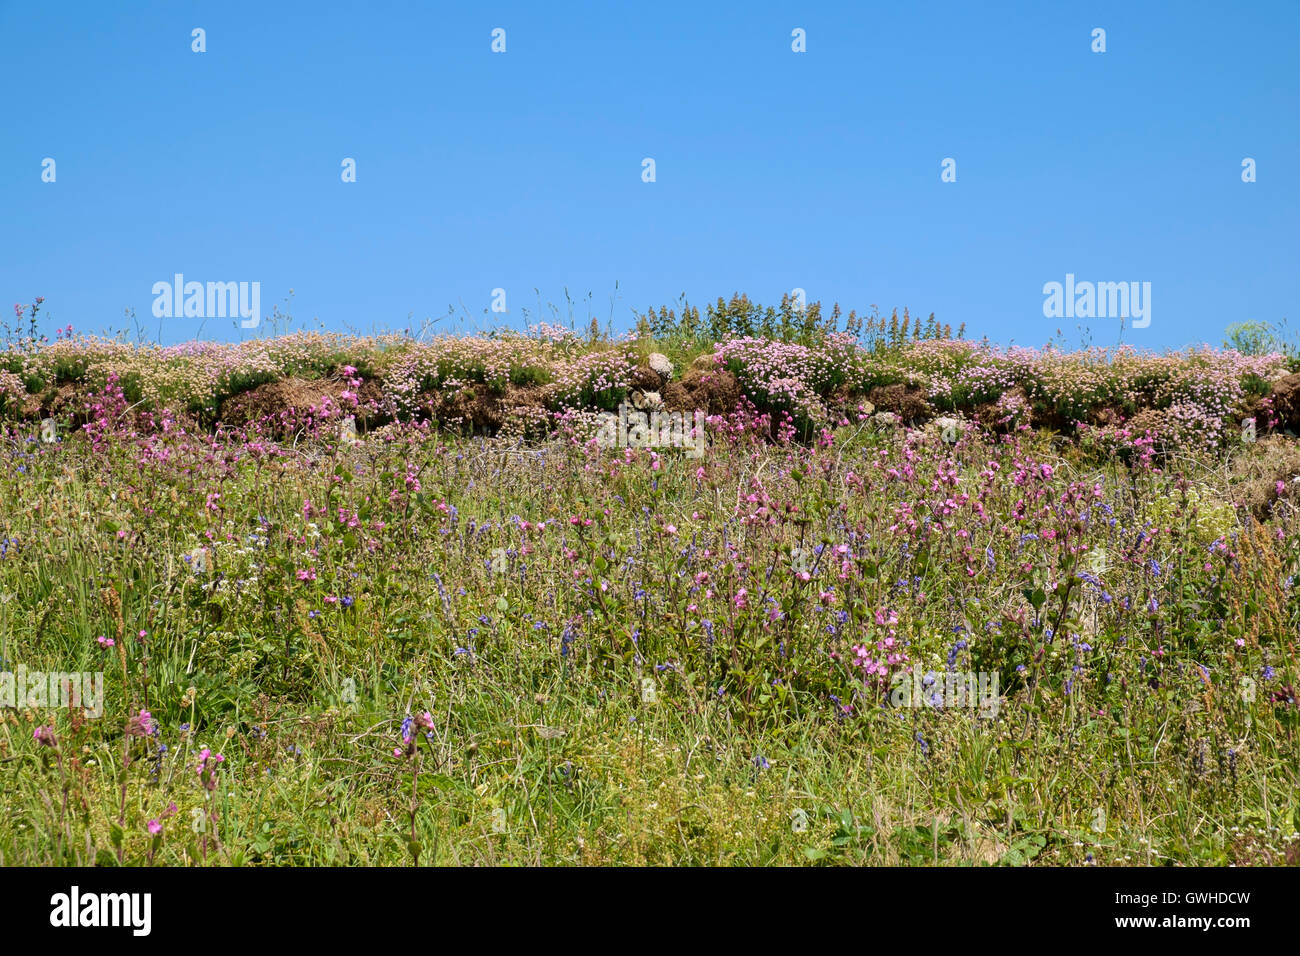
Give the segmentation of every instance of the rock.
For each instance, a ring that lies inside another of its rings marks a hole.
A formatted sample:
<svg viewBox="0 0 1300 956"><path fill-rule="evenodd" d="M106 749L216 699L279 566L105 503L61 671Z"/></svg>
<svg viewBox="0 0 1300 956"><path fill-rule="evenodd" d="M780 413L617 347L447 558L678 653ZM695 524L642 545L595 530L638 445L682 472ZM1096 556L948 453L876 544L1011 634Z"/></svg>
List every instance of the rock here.
<svg viewBox="0 0 1300 956"><path fill-rule="evenodd" d="M674 366L667 356L661 353L651 353L648 359L648 364L650 368L658 374L665 383L671 379L674 373Z"/></svg>
<svg viewBox="0 0 1300 956"><path fill-rule="evenodd" d="M647 391L633 390L630 396L632 400L634 407L643 411L654 411L662 408L664 403L660 393L656 391Z"/></svg>

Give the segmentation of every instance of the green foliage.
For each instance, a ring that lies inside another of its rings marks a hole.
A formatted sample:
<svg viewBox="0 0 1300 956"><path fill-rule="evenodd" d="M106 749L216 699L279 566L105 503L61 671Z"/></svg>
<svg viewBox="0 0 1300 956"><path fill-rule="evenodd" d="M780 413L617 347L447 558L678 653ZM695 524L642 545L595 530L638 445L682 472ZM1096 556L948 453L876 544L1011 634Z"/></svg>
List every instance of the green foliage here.
<svg viewBox="0 0 1300 956"><path fill-rule="evenodd" d="M1295 649L1300 600L1286 582L1300 571L1300 534L1282 511L1263 529L1241 522L1228 470L1208 456L1184 476L1100 455L1100 465L1031 433L1003 441L971 432L956 445L862 421L838 428L829 445L783 447L716 432L702 460L664 449L627 456L560 441L525 450L400 427L346 446L327 428L268 453L243 447L72 431L55 444L6 442L0 482L0 652L7 667L104 673L104 713L84 720L66 708L36 706L0 711L0 854L6 862L53 865L692 864L997 865L1278 862L1297 852ZM864 673L859 650L869 656L906 655L890 672L996 674L998 712L895 703L892 680ZM624 353L609 349L571 381L597 382L627 366ZM211 790L198 771L203 749L224 755ZM128 732L141 708L159 725L157 737ZM428 711L432 727L401 738L402 721ZM52 727L57 748L35 739L37 726Z"/></svg>
<svg viewBox="0 0 1300 956"><path fill-rule="evenodd" d="M1269 323L1257 321L1230 324L1225 333L1226 337L1225 348L1232 348L1246 355L1259 356L1284 350L1282 341L1276 328Z"/></svg>

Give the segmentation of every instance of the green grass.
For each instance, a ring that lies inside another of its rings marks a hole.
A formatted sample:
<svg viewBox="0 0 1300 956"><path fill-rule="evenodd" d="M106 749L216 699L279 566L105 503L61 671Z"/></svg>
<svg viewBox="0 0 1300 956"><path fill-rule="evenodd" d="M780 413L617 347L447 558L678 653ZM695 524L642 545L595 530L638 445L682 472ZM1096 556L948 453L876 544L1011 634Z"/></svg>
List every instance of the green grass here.
<svg viewBox="0 0 1300 956"><path fill-rule="evenodd" d="M0 652L8 669L105 672L104 716L34 706L0 711L0 862L10 865L659 864L1209 864L1300 862L1296 707L1269 694L1295 681L1300 604L1286 580L1297 569L1300 535L1287 511L1256 528L1233 509L1229 471L1213 460L1183 475L1136 469L1024 434L1012 445L970 435L958 445L865 426L818 450L715 439L702 463L660 451L659 466L555 443L522 452L397 428L353 446L308 440L274 458L243 445L115 437L96 449L80 434L53 446L19 441L0 459L0 538L17 540L0 559ZM881 607L899 612L898 636L920 669L998 672L1003 696L996 719L965 709L900 708L849 665L850 645L882 639ZM434 729L396 757L404 716L429 711ZM204 746L225 756L210 791L195 772ZM825 545L808 581L800 580L791 550ZM143 707L159 725L157 737L127 736L127 721ZM902 506L946 530L899 535ZM942 503L965 492L981 502L988 521L967 505L945 516ZM1077 576L1104 549L1100 590ZM1049 463L1055 474L1016 483L1016 468ZM183 556L206 543L208 567L196 573ZM1015 505L1040 486L1046 495L1020 519ZM37 725L54 726L57 748L33 740ZM847 573L827 555L851 542ZM1079 527L1081 507L1105 504L1095 518ZM1073 516L1055 506L1077 490Z"/></svg>

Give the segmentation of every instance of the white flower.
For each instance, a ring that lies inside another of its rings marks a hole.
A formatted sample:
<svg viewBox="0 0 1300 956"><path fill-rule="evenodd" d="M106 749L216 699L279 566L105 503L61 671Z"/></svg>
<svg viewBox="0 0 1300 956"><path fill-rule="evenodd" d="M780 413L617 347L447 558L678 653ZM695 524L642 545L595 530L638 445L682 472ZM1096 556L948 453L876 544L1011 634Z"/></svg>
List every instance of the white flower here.
<svg viewBox="0 0 1300 956"><path fill-rule="evenodd" d="M51 444L57 442L57 432L56 423L53 418L46 418L41 421L40 428L40 436L42 443Z"/></svg>

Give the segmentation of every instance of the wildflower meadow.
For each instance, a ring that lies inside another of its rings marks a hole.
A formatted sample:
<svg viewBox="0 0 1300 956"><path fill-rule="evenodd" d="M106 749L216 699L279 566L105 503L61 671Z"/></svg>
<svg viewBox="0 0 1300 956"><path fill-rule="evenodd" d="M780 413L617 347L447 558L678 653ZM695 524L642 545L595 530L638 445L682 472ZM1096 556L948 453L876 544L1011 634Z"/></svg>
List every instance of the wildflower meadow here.
<svg viewBox="0 0 1300 956"><path fill-rule="evenodd" d="M61 866L525 864L1271 865L1300 863L1299 664L1300 574L1300 364L1283 349L998 348L931 320L754 303L739 295L704 309L649 310L628 333L547 325L461 336L288 334L164 347L61 330L51 340L34 332L42 302L16 306L0 356L0 838L0 863Z"/></svg>

